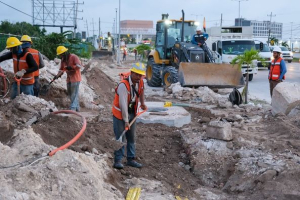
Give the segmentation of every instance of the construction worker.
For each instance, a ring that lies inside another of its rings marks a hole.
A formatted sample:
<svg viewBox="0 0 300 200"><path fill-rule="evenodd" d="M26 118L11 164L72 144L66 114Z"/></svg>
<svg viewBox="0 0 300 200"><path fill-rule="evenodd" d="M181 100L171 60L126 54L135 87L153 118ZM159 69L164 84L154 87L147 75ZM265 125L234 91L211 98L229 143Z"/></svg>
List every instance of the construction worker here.
<svg viewBox="0 0 300 200"><path fill-rule="evenodd" d="M283 82L281 81L285 79L285 74L287 71L286 67L285 62L281 57L280 54L281 56L282 51L280 47L274 47L273 51L273 55L274 59L271 61L271 65L268 78L269 79L270 89L271 98L273 94L273 89L275 88L278 83Z"/></svg>
<svg viewBox="0 0 300 200"><path fill-rule="evenodd" d="M5 54L0 57L0 62L10 59L13 59L13 64L15 77L19 79L21 78L20 85L20 93L23 93L29 95L34 95L33 87L34 83L34 76L33 71L34 73L37 69L38 71L38 66L30 52L29 52L25 49L24 51L22 48L22 44L17 37L8 37L6 44L7 42L6 48L11 52L9 52ZM11 99L14 99L18 94L18 87L17 82L14 82L12 86Z"/></svg>
<svg viewBox="0 0 300 200"><path fill-rule="evenodd" d="M135 56L135 62L137 59L137 49L135 47L133 51Z"/></svg>
<svg viewBox="0 0 300 200"><path fill-rule="evenodd" d="M126 45L123 50L123 61L126 61L127 51Z"/></svg>
<svg viewBox="0 0 300 200"><path fill-rule="evenodd" d="M40 52L32 48L31 49L32 42L31 37L30 37L27 35L23 35L21 38L22 46L23 50L26 50L31 53L34 59L38 66L38 71L37 69L34 73L34 76L35 82L33 86L34 94L34 96L38 97L39 95L40 88L39 73L39 69L43 68L45 65L42 56Z"/></svg>
<svg viewBox="0 0 300 200"><path fill-rule="evenodd" d="M112 108L113 118L113 123L114 133L117 140L126 128L130 129L126 133L122 140L127 139L127 165L141 169L142 165L134 160L136 155L135 148L135 139L136 125L135 121L130 127L129 124L137 114L139 100L141 104L141 109L146 110L147 106L145 105L144 88L144 83L141 76L145 75L145 68L144 64L140 63L134 63L131 69L131 74L128 78L121 81L115 90L115 96ZM122 163L122 159L125 151L124 145L122 148L114 152L114 168L121 169L124 167Z"/></svg>
<svg viewBox="0 0 300 200"><path fill-rule="evenodd" d="M71 101L70 110L73 110L78 112L80 111L79 98L79 87L81 80L81 71L80 71L82 67L81 63L79 59L75 54L71 54L69 53L67 48L63 46L58 46L57 49L57 55L60 56L61 60L61 65L58 74L53 78L56 79L63 75L64 72L68 73L67 74L67 92L69 97Z"/></svg>
<svg viewBox="0 0 300 200"><path fill-rule="evenodd" d="M202 33L202 32L199 28L198 30L197 28L196 33L197 34L193 35L191 42L196 45L199 45L197 46L202 47L203 43L204 44L208 37L208 34L204 33Z"/></svg>

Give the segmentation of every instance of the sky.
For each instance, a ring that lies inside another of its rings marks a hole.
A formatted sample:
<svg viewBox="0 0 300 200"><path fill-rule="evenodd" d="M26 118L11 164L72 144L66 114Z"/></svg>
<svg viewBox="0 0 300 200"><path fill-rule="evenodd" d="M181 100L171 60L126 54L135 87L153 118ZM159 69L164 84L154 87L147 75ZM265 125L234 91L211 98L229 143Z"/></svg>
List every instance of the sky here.
<svg viewBox="0 0 300 200"><path fill-rule="evenodd" d="M206 19L207 28L213 26L220 25L221 13L223 16L223 25L234 25L234 19L239 16L239 4L238 0L152 0L148 1L142 0L121 0L121 20L153 20L155 25L156 21L161 19L161 14L168 13L170 19L180 19L182 8L185 12L185 19L197 20L202 24L204 16ZM240 12L241 17L251 20L270 20L269 14L273 13L272 21L283 23L283 39L288 40L291 36L291 28L293 38L300 38L300 22L299 13L300 1L298 0L270 0L241 0L240 5ZM114 19L116 16L116 7L119 11L119 0L78 0L79 3L84 3L79 5L78 10L84 12L78 12L78 18L82 19L77 21L78 27L77 31L87 31L86 22L88 23L89 33L91 36L93 32L93 27L92 20L94 20L94 31L98 34L99 18L101 19L101 31L104 32L112 31ZM24 21L32 23L32 0L0 0L0 21L7 20L11 22L17 22ZM47 32L59 32L60 28L47 28ZM24 14L5 5L3 3L7 4L27 14ZM43 0L34 0L41 2ZM64 31L69 29L65 27ZM60 2L63 0L56 0Z"/></svg>

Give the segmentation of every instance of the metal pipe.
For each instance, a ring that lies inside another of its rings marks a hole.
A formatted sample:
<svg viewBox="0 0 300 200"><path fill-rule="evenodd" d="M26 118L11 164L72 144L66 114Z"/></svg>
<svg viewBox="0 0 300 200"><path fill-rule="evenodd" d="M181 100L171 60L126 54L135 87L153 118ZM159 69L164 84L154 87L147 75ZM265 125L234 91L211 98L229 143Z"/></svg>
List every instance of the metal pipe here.
<svg viewBox="0 0 300 200"><path fill-rule="evenodd" d="M182 11L182 29L181 38L181 42L184 42L184 20L185 14L183 9Z"/></svg>
<svg viewBox="0 0 300 200"><path fill-rule="evenodd" d="M121 47L120 42L120 30L121 24L120 19L121 5L121 0L119 0L119 27L118 42L118 53L117 51L118 55L118 65L120 65L120 54L121 50L120 47L121 49L120 45Z"/></svg>

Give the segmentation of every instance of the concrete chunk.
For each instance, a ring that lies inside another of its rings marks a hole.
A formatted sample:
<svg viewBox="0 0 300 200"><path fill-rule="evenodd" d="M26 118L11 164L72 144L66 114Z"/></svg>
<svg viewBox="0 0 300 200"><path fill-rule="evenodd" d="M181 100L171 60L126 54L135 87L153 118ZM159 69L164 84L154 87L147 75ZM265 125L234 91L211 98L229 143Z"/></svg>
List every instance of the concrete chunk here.
<svg viewBox="0 0 300 200"><path fill-rule="evenodd" d="M272 114L275 115L279 113L283 113L286 115L293 116L299 114L298 109L300 105L300 83L292 83L284 82L279 84L275 87L273 91L272 102Z"/></svg>
<svg viewBox="0 0 300 200"><path fill-rule="evenodd" d="M231 124L227 122L217 121L211 121L208 126L206 130L206 135L207 137L216 139L228 141L232 140Z"/></svg>

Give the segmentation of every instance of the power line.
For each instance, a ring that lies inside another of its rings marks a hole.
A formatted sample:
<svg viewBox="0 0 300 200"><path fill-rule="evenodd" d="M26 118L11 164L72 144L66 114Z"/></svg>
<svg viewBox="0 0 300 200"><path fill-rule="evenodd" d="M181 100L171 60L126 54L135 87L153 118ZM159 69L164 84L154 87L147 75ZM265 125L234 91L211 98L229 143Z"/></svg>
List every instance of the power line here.
<svg viewBox="0 0 300 200"><path fill-rule="evenodd" d="M20 10L5 3L1 1L0 2L1 3L9 7L22 13L28 16L32 17L34 17Z"/></svg>

